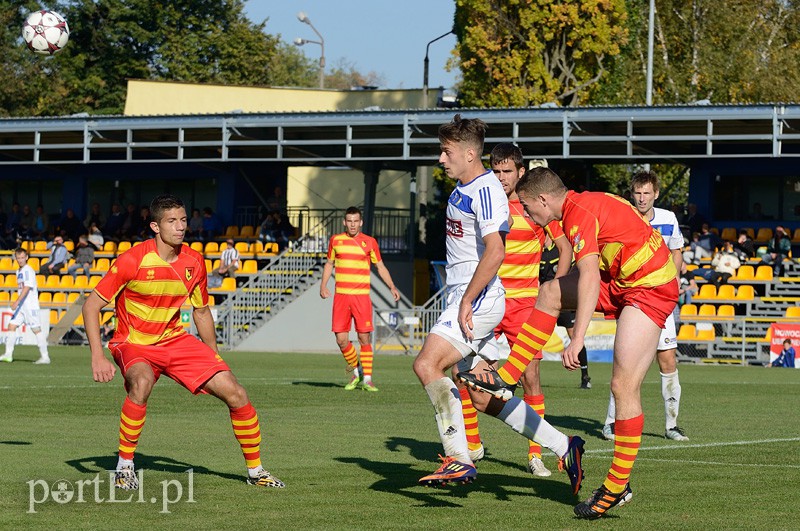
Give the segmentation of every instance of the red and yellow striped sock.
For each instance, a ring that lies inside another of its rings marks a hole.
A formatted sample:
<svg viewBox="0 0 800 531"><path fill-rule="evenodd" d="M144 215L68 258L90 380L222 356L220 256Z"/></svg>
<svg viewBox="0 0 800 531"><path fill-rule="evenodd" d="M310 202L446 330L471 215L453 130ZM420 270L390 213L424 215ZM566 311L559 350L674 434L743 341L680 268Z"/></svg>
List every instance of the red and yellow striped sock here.
<svg viewBox="0 0 800 531"><path fill-rule="evenodd" d="M366 345L361 345L360 359L363 371L363 375L364 377L372 375L373 367L373 352L371 344Z"/></svg>
<svg viewBox="0 0 800 531"><path fill-rule="evenodd" d="M480 449L481 441L478 428L477 411L472 402L468 389L464 387L459 389L465 426L465 431L467 440L468 450L472 451Z"/></svg>
<svg viewBox="0 0 800 531"><path fill-rule="evenodd" d="M609 491L616 494L622 492L629 480L629 476L641 443L641 437L643 429L644 415L640 414L636 417L624 420L615 420L614 433L615 437L614 454L611 467L606 479L603 484Z"/></svg>
<svg viewBox="0 0 800 531"><path fill-rule="evenodd" d="M238 408L230 409L230 416L235 436L240 445L248 468L255 468L261 466L260 451L261 435L258 417L255 409L249 401L246 405Z"/></svg>
<svg viewBox="0 0 800 531"><path fill-rule="evenodd" d="M530 406L540 417L544 418L545 410L544 397L543 393L538 395L523 395L524 402ZM529 461L534 457L541 459L541 453L542 449L540 445L529 439L528 461Z"/></svg>
<svg viewBox="0 0 800 531"><path fill-rule="evenodd" d="M119 446L119 457L128 460L132 460L135 452L146 417L146 404L142 405L135 404L126 395L122 408L120 419Z"/></svg>
<svg viewBox="0 0 800 531"><path fill-rule="evenodd" d="M358 365L358 354L356 349L352 342L348 342L346 349L340 349L348 366L354 368Z"/></svg>
<svg viewBox="0 0 800 531"><path fill-rule="evenodd" d="M500 378L510 384L516 384L527 366L531 361L542 349L552 334L557 321L557 315L553 316L534 308L518 335L507 361L498 371Z"/></svg>

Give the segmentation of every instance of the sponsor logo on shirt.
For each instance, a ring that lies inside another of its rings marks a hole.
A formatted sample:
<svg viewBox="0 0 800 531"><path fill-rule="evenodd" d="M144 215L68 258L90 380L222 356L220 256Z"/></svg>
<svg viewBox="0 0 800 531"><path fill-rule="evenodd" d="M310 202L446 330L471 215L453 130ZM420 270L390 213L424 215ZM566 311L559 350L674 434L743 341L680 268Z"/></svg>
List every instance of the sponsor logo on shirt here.
<svg viewBox="0 0 800 531"><path fill-rule="evenodd" d="M447 235L458 238L462 238L464 235L463 227L461 221L448 218L446 220L446 225Z"/></svg>

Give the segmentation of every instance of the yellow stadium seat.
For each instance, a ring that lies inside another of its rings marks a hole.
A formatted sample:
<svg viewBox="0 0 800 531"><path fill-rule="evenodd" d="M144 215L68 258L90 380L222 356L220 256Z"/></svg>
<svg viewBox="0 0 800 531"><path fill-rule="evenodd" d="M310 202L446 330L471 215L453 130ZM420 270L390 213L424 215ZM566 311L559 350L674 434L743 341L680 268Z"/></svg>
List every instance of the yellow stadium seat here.
<svg viewBox="0 0 800 531"><path fill-rule="evenodd" d="M699 307L698 313L698 317L704 317L711 318L715 317L716 313L716 307L711 304L704 304Z"/></svg>
<svg viewBox="0 0 800 531"><path fill-rule="evenodd" d="M74 247L74 242L71 240L65 240L64 243L64 245L67 250L67 251L72 252L75 250Z"/></svg>
<svg viewBox="0 0 800 531"><path fill-rule="evenodd" d="M117 251L117 255L118 255L128 250L132 247L131 242L127 241L122 241L118 243Z"/></svg>
<svg viewBox="0 0 800 531"><path fill-rule="evenodd" d="M10 292L8 291L0 291L0 303L5 303L10 302Z"/></svg>
<svg viewBox="0 0 800 531"><path fill-rule="evenodd" d="M50 292L43 292L39 293L39 302L40 306L45 306L43 307L49 306L52 302L52 293Z"/></svg>
<svg viewBox="0 0 800 531"><path fill-rule="evenodd" d="M67 303L70 304L74 303L79 297L81 293L74 292L67 294Z"/></svg>
<svg viewBox="0 0 800 531"><path fill-rule="evenodd" d="M51 327L57 325L60 319L59 313L56 311L50 311L49 314L50 314L50 318L49 319Z"/></svg>
<svg viewBox="0 0 800 531"><path fill-rule="evenodd" d="M49 253L48 249L47 248L47 242L43 241L36 241L33 245L33 247L32 252L36 252Z"/></svg>
<svg viewBox="0 0 800 531"><path fill-rule="evenodd" d="M28 263L34 271L38 271L40 267L40 259L36 257L30 257L28 261Z"/></svg>
<svg viewBox="0 0 800 531"><path fill-rule="evenodd" d="M107 241L106 243L105 241L103 248L103 252L108 253L110 253L114 255L117 253L117 246L116 242L112 241Z"/></svg>
<svg viewBox="0 0 800 531"><path fill-rule="evenodd" d="M46 281L46 277L44 275L38 274L36 276L37 287L38 286L40 287L45 285Z"/></svg>
<svg viewBox="0 0 800 531"><path fill-rule="evenodd" d="M60 275L54 274L48 276L45 285L46 288L54 289L58 289L60 286Z"/></svg>
<svg viewBox="0 0 800 531"><path fill-rule="evenodd" d="M9 257L2 257L0 260L0 271L12 271L17 268L15 267L16 261Z"/></svg>
<svg viewBox="0 0 800 531"><path fill-rule="evenodd" d="M212 271L219 268L221 263L220 259L214 259L212 262Z"/></svg>
<svg viewBox="0 0 800 531"><path fill-rule="evenodd" d="M257 273L258 269L257 260L245 260L242 265L241 273L251 274Z"/></svg>
<svg viewBox="0 0 800 531"><path fill-rule="evenodd" d="M749 285L743 285L738 288L736 295L736 299L741 300L752 300L755 298L755 294L753 286Z"/></svg>
<svg viewBox="0 0 800 531"><path fill-rule="evenodd" d="M731 227L726 227L722 230L720 238L725 241L737 241L737 232L735 228Z"/></svg>
<svg viewBox="0 0 800 531"><path fill-rule="evenodd" d="M22 241L19 246L27 251L28 251L29 254L33 251L34 245L32 241Z"/></svg>
<svg viewBox="0 0 800 531"><path fill-rule="evenodd" d="M278 246L276 242L268 242L264 244L264 254L268 256L273 256L277 255L278 251Z"/></svg>
<svg viewBox="0 0 800 531"><path fill-rule="evenodd" d="M740 266L731 280L738 280L747 281L755 279L755 273L753 265L745 265Z"/></svg>
<svg viewBox="0 0 800 531"><path fill-rule="evenodd" d="M62 292L55 292L52 296L52 304L55 306L65 306L67 301L66 297L66 293Z"/></svg>
<svg viewBox="0 0 800 531"><path fill-rule="evenodd" d="M251 243L251 252L253 252L254 256L257 257L262 254L264 253L264 246L263 242L259 241L254 241L256 242Z"/></svg>
<svg viewBox="0 0 800 531"><path fill-rule="evenodd" d="M89 278L89 288L93 288L99 283L102 278L103 277L99 276L96 275Z"/></svg>
<svg viewBox="0 0 800 531"><path fill-rule="evenodd" d="M207 242L204 247L204 256L209 257L219 256L220 252L219 248L219 244L216 242Z"/></svg>
<svg viewBox="0 0 800 531"><path fill-rule="evenodd" d="M210 273L212 270L212 261L209 259L205 259L204 262L205 262L205 266L207 273Z"/></svg>
<svg viewBox="0 0 800 531"><path fill-rule="evenodd" d="M690 303L688 304L684 304L680 309L680 317L694 317L698 315L698 309L696 305Z"/></svg>
<svg viewBox="0 0 800 531"><path fill-rule="evenodd" d="M79 314L78 316L73 323L75 327L76 326L83 326L84 324L82 314Z"/></svg>
<svg viewBox="0 0 800 531"><path fill-rule="evenodd" d="M713 284L703 284L700 288L697 298L702 299L713 299L717 298L717 287Z"/></svg>
<svg viewBox="0 0 800 531"><path fill-rule="evenodd" d="M707 329L701 329L697 330L697 335L695 340L700 341L712 341L716 339L714 327Z"/></svg>
<svg viewBox="0 0 800 531"><path fill-rule="evenodd" d="M62 275L59 280L59 287L62 289L70 289L74 287L74 280L72 276L67 274L68 275Z"/></svg>
<svg viewBox="0 0 800 531"><path fill-rule="evenodd" d="M687 264L687 271L693 271L699 268L700 267L696 264Z"/></svg>
<svg viewBox="0 0 800 531"><path fill-rule="evenodd" d="M16 289L17 287L16 275L14 274L7 274L4 278L4 282L3 286L7 288L9 288Z"/></svg>
<svg viewBox="0 0 800 531"><path fill-rule="evenodd" d="M17 291L13 291L11 294L10 301L12 302L16 300L17 300L19 295Z"/></svg>
<svg viewBox="0 0 800 531"><path fill-rule="evenodd" d="M109 270L110 266L110 260L107 258L100 258L96 260L95 266L93 269L97 271L104 272Z"/></svg>
<svg viewBox="0 0 800 531"><path fill-rule="evenodd" d="M762 281L773 281L773 270L771 266L767 265L761 265L757 267L755 274L755 279Z"/></svg>
<svg viewBox="0 0 800 531"><path fill-rule="evenodd" d="M795 229L791 240L793 244L800 244L800 227L799 227Z"/></svg>
<svg viewBox="0 0 800 531"><path fill-rule="evenodd" d="M800 306L793 306L788 308L787 308L785 313L785 317L790 318L800 318Z"/></svg>
<svg viewBox="0 0 800 531"><path fill-rule="evenodd" d="M761 227L763 228L759 228L754 239L755 242L760 243L768 243L773 237L773 232L771 228Z"/></svg>
<svg viewBox="0 0 800 531"><path fill-rule="evenodd" d="M254 254L252 253L250 244L246 242L235 242L235 249L239 252L240 260L254 259Z"/></svg>
<svg viewBox="0 0 800 531"><path fill-rule="evenodd" d="M752 228L748 227L744 227L738 230L745 230L750 238L755 240L755 230Z"/></svg>
<svg viewBox="0 0 800 531"><path fill-rule="evenodd" d="M735 310L733 305L727 304L722 304L717 309L717 319L731 319L735 317Z"/></svg>
<svg viewBox="0 0 800 531"><path fill-rule="evenodd" d="M679 332L677 336L677 340L694 340L696 336L696 329L695 325L691 324L682 324L680 328Z"/></svg>
<svg viewBox="0 0 800 531"><path fill-rule="evenodd" d="M72 286L76 289L88 289L89 285L89 278L84 275L80 275L75 279L74 286Z"/></svg>
<svg viewBox="0 0 800 531"><path fill-rule="evenodd" d="M246 225L241 227L239 234L239 238L251 238L255 237L255 227L251 225Z"/></svg>
<svg viewBox="0 0 800 531"><path fill-rule="evenodd" d="M227 278L223 278L222 284L219 290L225 291L229 291L231 292L236 290L236 282L235 278L229 277L225 277Z"/></svg>
<svg viewBox="0 0 800 531"><path fill-rule="evenodd" d="M215 298L213 295L209 295L209 306L215 306Z"/></svg>
<svg viewBox="0 0 800 531"><path fill-rule="evenodd" d="M226 237L224 238L238 238L239 236L239 230L238 226L234 225L230 225L232 226L227 226L224 236Z"/></svg>
<svg viewBox="0 0 800 531"><path fill-rule="evenodd" d="M735 289L733 285L727 284L723 284L718 288L717 295L717 299L735 299Z"/></svg>
<svg viewBox="0 0 800 531"><path fill-rule="evenodd" d="M201 242L193 242L190 244L190 248L202 254L203 252L203 243Z"/></svg>

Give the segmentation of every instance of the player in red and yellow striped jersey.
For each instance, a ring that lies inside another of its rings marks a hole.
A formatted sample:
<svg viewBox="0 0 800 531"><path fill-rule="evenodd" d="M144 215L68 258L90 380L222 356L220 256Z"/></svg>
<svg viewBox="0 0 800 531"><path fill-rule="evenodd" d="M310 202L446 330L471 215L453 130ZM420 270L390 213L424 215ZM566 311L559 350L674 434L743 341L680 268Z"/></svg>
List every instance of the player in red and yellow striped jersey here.
<svg viewBox="0 0 800 531"><path fill-rule="evenodd" d="M372 383L373 355L370 335L374 328L372 321L372 303L370 297L370 272L371 264L375 264L378 274L390 289L394 300L398 301L400 297L389 272L381 258L379 247L375 239L361 232L363 224L362 213L357 207L351 206L345 212L344 222L345 232L332 236L329 242L327 261L324 267L320 290L320 296L324 299L331 296L327 285L335 267L335 290L332 319L332 327L337 343L347 363L347 370L353 372L350 382L344 386L346 390L352 390L361 385L364 390L376 392L378 388ZM354 323L360 347L360 357L349 337L352 322Z"/></svg>
<svg viewBox="0 0 800 531"><path fill-rule="evenodd" d="M120 255L83 305L83 316L92 356L93 377L96 382L110 382L117 370L104 354L100 333L99 312L108 302L114 301L117 319L117 329L109 344L112 355L123 376L127 393L120 416L119 457L115 479L116 487L127 490L138 489L139 483L134 471L133 458L145 420L147 401L158 378L164 374L194 393L208 393L220 399L228 406L234 434L241 447L248 470L248 484L280 488L285 485L262 467L260 457L261 432L257 414L246 393L217 351L215 328L208 302L205 262L202 255L183 244L187 223L185 207L179 198L162 194L152 201L150 226L156 236ZM180 323L180 307L188 301L191 305L200 340L187 333Z"/></svg>
<svg viewBox="0 0 800 531"><path fill-rule="evenodd" d="M552 221L545 230L526 216L515 190L517 184L526 171L522 153L519 147L510 143L499 143L492 149L489 161L493 172L498 178L507 196L512 223L505 240L505 257L497 273L505 290L505 312L502 320L495 329L495 336L505 335L511 348L516 342L517 336L535 304L539 286L539 265L547 233L549 233L559 250L561 261L556 274L561 277L568 271L572 256L572 249L564 235L559 222ZM539 416L544 417L544 396L540 381L539 363L542 357L540 352L525 369L521 380L524 391L523 399ZM479 433L477 415L469 395L461 391L462 404L470 453L474 461L484 453ZM546 477L551 474L542 461L541 445L529 440L528 453L528 468L535 476Z"/></svg>
<svg viewBox="0 0 800 531"><path fill-rule="evenodd" d="M660 334L668 315L673 311L678 292L675 266L663 238L627 201L614 195L596 192L576 193L567 189L555 173L545 168L535 168L520 181L516 190L526 211L537 223L543 224L555 219L560 220L575 252L576 268L565 276L542 285L536 305L515 346L532 358L539 338L547 338L552 332L559 312L563 308L576 310L573 340L562 352L562 363L569 371L579 368L578 353L583 346L586 332L595 309L617 320L611 387L617 406L615 426L625 434L616 441L613 463L603 484L589 499L574 508L575 515L584 518L598 518L612 507L626 503L632 495L628 479L641 442L643 418L640 396L641 384L654 358ZM510 381L516 368L503 372L505 366L492 377L493 383Z"/></svg>

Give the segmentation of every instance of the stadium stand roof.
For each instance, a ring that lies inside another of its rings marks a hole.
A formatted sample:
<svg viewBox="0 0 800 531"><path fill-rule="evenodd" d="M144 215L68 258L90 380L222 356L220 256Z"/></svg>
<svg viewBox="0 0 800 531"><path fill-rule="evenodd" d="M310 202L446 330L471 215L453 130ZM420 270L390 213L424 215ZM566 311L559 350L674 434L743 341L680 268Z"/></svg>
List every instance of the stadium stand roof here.
<svg viewBox="0 0 800 531"><path fill-rule="evenodd" d="M81 164L103 163L272 161L295 165L345 164L356 167L375 162L388 166L429 165L438 155L437 127L457 112L467 117L480 118L489 124L487 144L511 140L533 156L557 159L587 159L610 162L685 161L704 158L780 158L800 156L800 104L760 104L756 105L710 105L562 108L387 110L291 113L161 116L82 116L43 118L14 118L0 120L0 165Z"/></svg>

